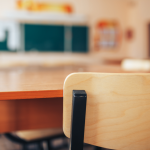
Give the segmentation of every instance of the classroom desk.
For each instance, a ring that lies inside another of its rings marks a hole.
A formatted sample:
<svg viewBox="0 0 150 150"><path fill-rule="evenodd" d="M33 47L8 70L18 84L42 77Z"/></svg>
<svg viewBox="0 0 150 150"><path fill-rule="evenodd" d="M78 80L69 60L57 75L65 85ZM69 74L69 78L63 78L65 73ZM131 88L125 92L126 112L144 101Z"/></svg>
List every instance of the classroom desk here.
<svg viewBox="0 0 150 150"><path fill-rule="evenodd" d="M107 64L96 64L98 65L70 66L59 67L43 68L39 67L29 68L17 68L1 69L0 72L0 133L9 132L19 130L39 129L46 128L53 128L62 127L63 91L63 84L65 79L70 73L77 72L123 72L119 64L115 64L111 65Z"/></svg>

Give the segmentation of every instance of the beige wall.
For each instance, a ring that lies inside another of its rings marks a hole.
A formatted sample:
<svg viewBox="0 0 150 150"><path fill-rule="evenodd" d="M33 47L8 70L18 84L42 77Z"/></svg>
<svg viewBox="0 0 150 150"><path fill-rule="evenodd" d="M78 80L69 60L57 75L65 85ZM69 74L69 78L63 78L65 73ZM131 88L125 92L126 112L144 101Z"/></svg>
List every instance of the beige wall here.
<svg viewBox="0 0 150 150"><path fill-rule="evenodd" d="M5 11L9 10L10 11L14 9L15 9L15 1L17 0L0 0L0 18L4 12L5 14Z"/></svg>
<svg viewBox="0 0 150 150"><path fill-rule="evenodd" d="M128 18L129 18L128 23L128 27L134 28L133 29L135 34L134 39L130 42L128 44L128 54L130 57L139 58L148 58L149 56L148 48L149 50L148 43L148 23L150 23L150 0L135 0L134 3L134 5L129 7Z"/></svg>

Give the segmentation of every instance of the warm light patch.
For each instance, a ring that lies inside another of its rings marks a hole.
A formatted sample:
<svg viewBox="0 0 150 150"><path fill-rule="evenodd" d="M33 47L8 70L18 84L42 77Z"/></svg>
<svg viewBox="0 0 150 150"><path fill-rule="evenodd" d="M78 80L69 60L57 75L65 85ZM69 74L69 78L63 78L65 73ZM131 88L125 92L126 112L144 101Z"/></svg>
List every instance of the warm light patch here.
<svg viewBox="0 0 150 150"><path fill-rule="evenodd" d="M73 11L71 6L68 4L59 4L43 2L39 2L32 0L18 0L16 4L17 5L17 9L21 10L36 11L45 11L56 12L71 13L73 12L71 11Z"/></svg>

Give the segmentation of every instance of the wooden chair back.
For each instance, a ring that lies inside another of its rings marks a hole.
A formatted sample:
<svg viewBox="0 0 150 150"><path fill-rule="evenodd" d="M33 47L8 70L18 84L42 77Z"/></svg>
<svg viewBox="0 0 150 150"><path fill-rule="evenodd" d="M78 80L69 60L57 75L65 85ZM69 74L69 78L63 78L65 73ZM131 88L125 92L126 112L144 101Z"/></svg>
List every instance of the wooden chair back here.
<svg viewBox="0 0 150 150"><path fill-rule="evenodd" d="M72 104L72 90L85 90L87 94L86 114L85 125L84 142L90 144L97 146L102 147L113 149L126 150L146 150L150 149L150 73L130 73L126 74L122 73L75 73L68 76L65 81L64 85L63 106L63 129L66 136L70 137L71 114Z"/></svg>

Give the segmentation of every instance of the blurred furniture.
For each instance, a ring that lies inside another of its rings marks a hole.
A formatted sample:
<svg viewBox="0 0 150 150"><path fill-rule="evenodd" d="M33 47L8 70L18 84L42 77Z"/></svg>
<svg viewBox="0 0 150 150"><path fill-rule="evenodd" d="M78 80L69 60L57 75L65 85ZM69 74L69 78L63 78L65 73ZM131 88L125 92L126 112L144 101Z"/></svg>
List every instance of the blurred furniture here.
<svg viewBox="0 0 150 150"><path fill-rule="evenodd" d="M68 76L65 81L64 85L63 106L63 130L67 137L71 138L70 150L76 150L74 149L83 150L83 142L94 145L112 149L132 150L136 149L137 150L149 149L150 147L149 137L150 133L150 124L149 120L150 110L150 96L149 92L150 86L150 74L142 73L144 74L136 73L129 74L111 73L75 73Z"/></svg>
<svg viewBox="0 0 150 150"><path fill-rule="evenodd" d="M121 64L123 70L128 71L150 71L150 60L146 59L124 59Z"/></svg>
<svg viewBox="0 0 150 150"><path fill-rule="evenodd" d="M22 145L23 150L28 150L28 147L32 144L36 145L39 148L37 149L43 150L45 149L43 143L46 143L45 147L49 150L56 149L58 149L63 148L67 146L67 142L66 144L64 136L62 129L44 129L42 130L35 130L23 131L19 131L10 133L6 133L5 136L10 140L18 144ZM53 143L57 140L58 140L60 139L62 140L61 144L59 141L56 147Z"/></svg>
<svg viewBox="0 0 150 150"><path fill-rule="evenodd" d="M25 68L14 68L0 69L0 114L4 114L0 116L0 133L5 133L14 131L27 130L39 129L50 128L62 128L63 100L63 83L67 75L73 72L122 72L120 65L110 65L97 64L93 65L87 65L81 66L83 65L73 66L64 66L48 68L33 67Z"/></svg>

